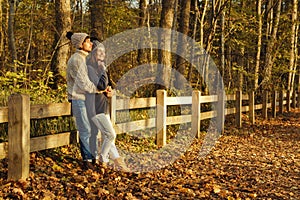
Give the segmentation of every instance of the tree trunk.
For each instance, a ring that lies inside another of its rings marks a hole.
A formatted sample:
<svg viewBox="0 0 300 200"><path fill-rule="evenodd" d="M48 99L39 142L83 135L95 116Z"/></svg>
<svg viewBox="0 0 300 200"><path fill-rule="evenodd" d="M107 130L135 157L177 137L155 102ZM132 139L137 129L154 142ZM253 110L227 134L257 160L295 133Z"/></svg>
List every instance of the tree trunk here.
<svg viewBox="0 0 300 200"><path fill-rule="evenodd" d="M90 0L89 3L90 10L91 14L91 36L94 37L98 38L101 41L105 40L104 39L104 13L105 9L104 4L105 4L105 0Z"/></svg>
<svg viewBox="0 0 300 200"><path fill-rule="evenodd" d="M258 87L259 74L260 64L261 44L262 46L262 14L261 10L262 6L262 0L257 0L257 8L258 26L258 35L257 44L256 61L254 73L254 89L255 91Z"/></svg>
<svg viewBox="0 0 300 200"><path fill-rule="evenodd" d="M292 91L293 87L294 79L296 71L295 73L294 69L295 71L295 58L296 54L295 53L296 47L295 43L296 39L296 34L297 16L297 8L298 0L293 0L292 13L292 20L291 35L290 46L291 44L290 51L290 60L289 67L288 80L287 89L291 91Z"/></svg>
<svg viewBox="0 0 300 200"><path fill-rule="evenodd" d="M0 0L0 24L1 22L0 31L0 60L2 61L1 65L3 65L4 57L3 53L4 51L4 35L3 28L3 24L5 24L4 20L3 19L2 4L3 0Z"/></svg>
<svg viewBox="0 0 300 200"><path fill-rule="evenodd" d="M191 23L193 28L192 37L194 41L196 41L196 37L198 25L198 20L200 16L200 15L198 7L198 1L196 0L192 0L191 4L192 16L192 21ZM193 68L195 68L191 65L189 65L188 79L191 84L193 81ZM195 54L194 47L192 47L191 52L191 58L194 59Z"/></svg>
<svg viewBox="0 0 300 200"><path fill-rule="evenodd" d="M51 69L54 75L54 83L53 88L56 89L58 85L58 84L63 83L65 82L66 70L66 65L69 55L70 47L68 44L68 40L66 36L67 31L71 31L71 11L70 0L57 0L56 2L55 0L56 14L56 26L57 34L55 34L55 39L54 44L55 48L53 57L51 61Z"/></svg>
<svg viewBox="0 0 300 200"><path fill-rule="evenodd" d="M300 88L300 69L298 63L297 65L298 61L298 56L295 57L294 73L295 71L293 79L294 85L293 87L297 86L298 86L299 90ZM298 45L298 40L296 39L295 42L295 55L298 55L298 51L299 52L297 47ZM295 38L297 38L298 38L299 25L297 23L296 27L296 31L295 34L296 32ZM297 78L298 75L298 82L295 81L297 81L296 77ZM297 87L295 88L297 91Z"/></svg>
<svg viewBox="0 0 300 200"><path fill-rule="evenodd" d="M228 75L227 86L227 88L229 91L232 85L233 80L232 75L232 54L231 41L231 37L229 34L227 44L228 44L227 47L228 56L227 57L227 67L225 70ZM228 13L229 11L228 18L228 26L231 27L232 25L231 16L232 4L232 0L230 0L228 8ZM226 70L227 69L227 72Z"/></svg>
<svg viewBox="0 0 300 200"><path fill-rule="evenodd" d="M225 72L225 10L224 8L221 14L221 74L224 80ZM224 3L224 0L223 1L222 3Z"/></svg>
<svg viewBox="0 0 300 200"><path fill-rule="evenodd" d="M139 6L140 10L139 17L139 27L144 27L146 25L147 15L147 1L145 0L140 0ZM146 53L145 55L145 50L141 48L138 49L137 61L139 65L140 65L146 62L147 60ZM140 46L143 46L144 40L143 35L140 39Z"/></svg>
<svg viewBox="0 0 300 200"><path fill-rule="evenodd" d="M9 12L8 29L8 35L9 49L11 56L11 62L14 67L14 72L18 71L17 70L16 65L14 63L17 59L17 55L15 43L14 25L15 18L16 2L15 0L9 0Z"/></svg>
<svg viewBox="0 0 300 200"><path fill-rule="evenodd" d="M201 48L205 49L204 48L204 26L206 13L208 5L208 0L203 1L205 2L202 1L202 5L201 7L203 8L201 13L202 13L200 21L200 44Z"/></svg>
<svg viewBox="0 0 300 200"><path fill-rule="evenodd" d="M28 77L28 81L29 83L31 78L30 76L31 67L30 63L28 66L28 61L30 53L32 40L33 35L33 31L34 27L33 28L34 20L34 15L33 17L34 10L36 6L36 2L34 0L31 5L30 22L30 24L28 34L28 43L25 55L25 62L24 75L26 79L27 77L27 71L29 75ZM27 90L27 84L25 80L25 86Z"/></svg>
<svg viewBox="0 0 300 200"><path fill-rule="evenodd" d="M157 83L161 83L163 85L157 87L161 89L165 88L169 88L170 84L171 76L172 58L170 50L171 50L172 34L171 30L174 18L174 14L175 0L162 0L162 10L160 22L160 27L163 28L159 33L159 42L158 59L158 63L162 65L164 67L160 70L158 70L157 79Z"/></svg>
<svg viewBox="0 0 300 200"><path fill-rule="evenodd" d="M262 85L263 89L267 90L271 88L272 86L271 84L272 72L274 60L275 57L277 52L276 47L274 47L275 42L277 38L277 31L278 29L281 12L281 4L282 0L278 0L277 2L277 6L276 15L274 19L273 19L272 15L271 18L272 20L270 21L269 26L269 33L271 33L271 37L268 41L266 51L266 56L265 67L264 78L262 81Z"/></svg>
<svg viewBox="0 0 300 200"><path fill-rule="evenodd" d="M178 31L182 33L183 35L180 34L178 38L177 54L176 59L176 65L177 71L180 73L176 73L175 83L174 83L176 88L179 89L184 89L183 86L186 66L185 62L186 62L184 58L182 57L187 57L186 55L188 50L187 43L189 42L185 39L187 39L189 31L190 12L191 6L191 0L181 0L180 6L181 8L180 12L179 27ZM184 55L182 56L179 55Z"/></svg>

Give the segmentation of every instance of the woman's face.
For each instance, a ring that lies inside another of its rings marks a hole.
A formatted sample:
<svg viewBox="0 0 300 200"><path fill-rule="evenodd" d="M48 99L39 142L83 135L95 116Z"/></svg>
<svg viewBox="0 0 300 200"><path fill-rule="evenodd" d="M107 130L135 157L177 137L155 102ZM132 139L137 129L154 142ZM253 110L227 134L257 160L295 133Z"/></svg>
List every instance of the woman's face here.
<svg viewBox="0 0 300 200"><path fill-rule="evenodd" d="M96 57L97 61L103 61L105 58L105 53L103 49L97 48Z"/></svg>

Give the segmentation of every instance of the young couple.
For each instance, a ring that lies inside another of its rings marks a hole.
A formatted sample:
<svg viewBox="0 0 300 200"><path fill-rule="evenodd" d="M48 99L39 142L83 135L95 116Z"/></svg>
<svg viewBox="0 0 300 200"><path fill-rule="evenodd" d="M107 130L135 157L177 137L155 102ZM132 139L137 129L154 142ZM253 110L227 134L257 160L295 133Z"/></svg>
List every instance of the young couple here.
<svg viewBox="0 0 300 200"><path fill-rule="evenodd" d="M104 45L97 40L91 41L91 38L85 33L76 33L68 32L67 37L76 49L75 53L69 58L67 66L67 85L68 99L71 103L73 116L75 117L77 128L79 132L80 150L83 161L83 169L94 169L99 165L105 168L107 165L110 159L114 162L114 166L119 169L128 172L129 170L123 160L120 156L115 145L116 133L110 120L108 109L108 97L111 96L112 92L111 86L108 85L108 77L106 71L106 67L104 63L105 53ZM98 157L98 130L101 130L101 147L100 154Z"/></svg>

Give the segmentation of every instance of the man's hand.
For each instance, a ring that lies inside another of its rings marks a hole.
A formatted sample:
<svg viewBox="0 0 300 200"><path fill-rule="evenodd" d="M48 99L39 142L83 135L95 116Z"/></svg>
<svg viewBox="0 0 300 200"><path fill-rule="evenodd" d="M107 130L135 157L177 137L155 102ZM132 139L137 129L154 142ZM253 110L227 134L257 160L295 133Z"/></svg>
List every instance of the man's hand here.
<svg viewBox="0 0 300 200"><path fill-rule="evenodd" d="M105 90L106 95L109 99L110 98L113 96L113 91L111 87L112 86L108 86Z"/></svg>

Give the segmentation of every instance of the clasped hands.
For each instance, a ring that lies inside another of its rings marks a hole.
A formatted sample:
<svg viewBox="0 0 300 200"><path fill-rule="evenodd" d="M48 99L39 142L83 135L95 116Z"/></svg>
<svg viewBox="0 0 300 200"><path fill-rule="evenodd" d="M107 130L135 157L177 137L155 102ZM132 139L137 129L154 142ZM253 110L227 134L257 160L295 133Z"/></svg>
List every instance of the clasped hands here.
<svg viewBox="0 0 300 200"><path fill-rule="evenodd" d="M113 91L111 87L112 86L108 86L104 91L105 95L109 98L111 98L113 95Z"/></svg>

